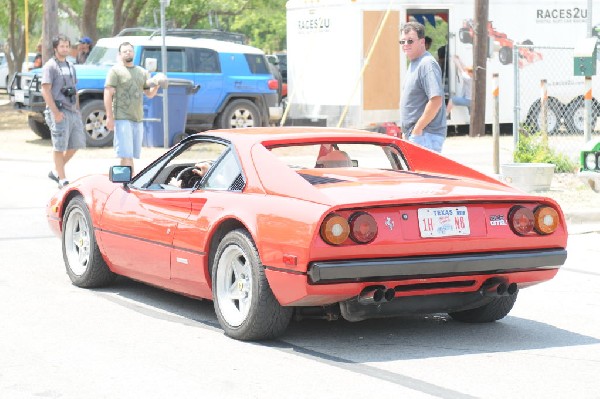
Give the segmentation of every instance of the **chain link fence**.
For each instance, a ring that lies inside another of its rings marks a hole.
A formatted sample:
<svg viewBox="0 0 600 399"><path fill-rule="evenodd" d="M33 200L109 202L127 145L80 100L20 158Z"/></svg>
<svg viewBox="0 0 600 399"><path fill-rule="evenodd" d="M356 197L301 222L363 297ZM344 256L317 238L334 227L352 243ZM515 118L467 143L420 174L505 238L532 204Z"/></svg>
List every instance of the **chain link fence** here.
<svg viewBox="0 0 600 399"><path fill-rule="evenodd" d="M515 100L514 98L516 128L519 133L530 134L546 131L548 135L548 144L557 151L566 155L574 161L578 160L579 152L586 141L584 137L585 105L584 99L585 87L585 78L581 76L574 76L574 65L573 48L524 45L516 45L513 49L513 58L519 61L514 63L515 88ZM592 139L600 139L600 103L596 99L600 99L600 76L593 76L592 81L592 92L594 96L592 100L591 127ZM542 101L545 95L548 100Z"/></svg>

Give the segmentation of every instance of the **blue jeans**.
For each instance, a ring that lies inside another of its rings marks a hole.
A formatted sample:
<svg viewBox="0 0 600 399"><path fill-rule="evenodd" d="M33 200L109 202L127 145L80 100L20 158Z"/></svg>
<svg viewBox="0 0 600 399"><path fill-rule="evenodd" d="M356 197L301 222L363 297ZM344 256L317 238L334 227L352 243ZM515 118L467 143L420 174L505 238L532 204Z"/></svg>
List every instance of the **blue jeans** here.
<svg viewBox="0 0 600 399"><path fill-rule="evenodd" d="M443 144L445 140L445 136L423 132L422 135L415 135L411 134L408 139L408 141L417 144L434 151L441 153Z"/></svg>
<svg viewBox="0 0 600 399"><path fill-rule="evenodd" d="M127 120L115 120L114 138L113 140L116 153L118 158L134 158L139 159L140 157L143 140L143 122L135 122Z"/></svg>

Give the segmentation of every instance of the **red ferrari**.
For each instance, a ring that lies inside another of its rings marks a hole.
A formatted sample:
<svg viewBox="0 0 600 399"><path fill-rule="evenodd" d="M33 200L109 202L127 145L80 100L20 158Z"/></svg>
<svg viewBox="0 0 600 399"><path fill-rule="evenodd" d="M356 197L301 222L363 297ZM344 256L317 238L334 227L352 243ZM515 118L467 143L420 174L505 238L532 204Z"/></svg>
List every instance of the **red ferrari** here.
<svg viewBox="0 0 600 399"><path fill-rule="evenodd" d="M442 156L392 136L347 129L297 128L260 128L211 131L186 138L132 178L129 167L113 166L108 175L93 175L79 179L57 193L50 201L46 212L51 229L60 237L67 274L77 287L97 287L107 285L120 275L192 297L212 299L218 319L227 336L243 340L259 340L281 336L295 314L297 318L320 316L354 321L407 314L448 313L453 319L465 322L493 322L509 314L521 289L553 278L566 259L567 229L561 209L553 199L527 194Z"/></svg>

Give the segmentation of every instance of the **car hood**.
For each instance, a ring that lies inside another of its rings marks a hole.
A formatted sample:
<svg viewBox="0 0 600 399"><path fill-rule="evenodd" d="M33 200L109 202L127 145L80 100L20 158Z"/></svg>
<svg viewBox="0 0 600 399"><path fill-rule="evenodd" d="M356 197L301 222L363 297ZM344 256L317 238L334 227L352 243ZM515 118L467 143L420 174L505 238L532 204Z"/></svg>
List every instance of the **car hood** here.
<svg viewBox="0 0 600 399"><path fill-rule="evenodd" d="M77 82L77 87L79 90L88 89L95 89L93 90L103 89L107 73L111 66L109 65L102 65L98 66L94 65L83 64L81 65L75 65L77 76L78 84Z"/></svg>
<svg viewBox="0 0 600 399"><path fill-rule="evenodd" d="M423 172L370 170L355 168L341 168L339 169L301 171L299 174L334 205L355 203L356 204L395 203L408 201L473 200L500 200L509 195L513 200L521 192L500 182L495 183L448 175ZM529 196L523 192L523 196Z"/></svg>

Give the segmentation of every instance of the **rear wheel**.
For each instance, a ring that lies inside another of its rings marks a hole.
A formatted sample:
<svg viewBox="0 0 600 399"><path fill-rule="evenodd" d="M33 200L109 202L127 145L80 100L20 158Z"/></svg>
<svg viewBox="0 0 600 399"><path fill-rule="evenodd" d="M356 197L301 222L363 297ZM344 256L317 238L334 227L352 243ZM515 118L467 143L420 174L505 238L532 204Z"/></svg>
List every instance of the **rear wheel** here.
<svg viewBox="0 0 600 399"><path fill-rule="evenodd" d="M63 256L67 272L73 284L79 287L89 288L105 286L111 283L117 277L110 270L104 261L97 244L91 219L86 203L80 195L71 200L66 209L63 220L62 244Z"/></svg>
<svg viewBox="0 0 600 399"><path fill-rule="evenodd" d="M51 138L51 133L49 128L46 123L39 120L34 116L30 115L28 117L28 124L31 129L35 134L44 139L48 139Z"/></svg>
<svg viewBox="0 0 600 399"><path fill-rule="evenodd" d="M561 102L554 98L549 98L547 104L547 133L552 134L558 134L560 129L562 119L564 118L564 106ZM541 104L540 100L536 100L531 106L528 113L526 124L531 126L535 132L540 132L542 129L542 121Z"/></svg>
<svg viewBox="0 0 600 399"><path fill-rule="evenodd" d="M220 324L227 335L233 338L243 340L258 340L274 338L282 334L287 327L291 319L293 309L289 307L282 307L273 294L268 282L256 248L249 234L244 230L239 229L230 232L221 241L216 252L212 272L212 287L214 306Z"/></svg>
<svg viewBox="0 0 600 399"><path fill-rule="evenodd" d="M81 108L82 121L86 135L86 143L88 147L102 147L112 144L113 140L113 132L107 129L106 124L106 113L103 100L90 100L84 102Z"/></svg>
<svg viewBox="0 0 600 399"><path fill-rule="evenodd" d="M471 323L484 323L496 321L501 319L508 315L517 299L518 291L513 294L508 296L503 296L497 297L487 304L478 308L462 311L449 313L450 316L457 321Z"/></svg>
<svg viewBox="0 0 600 399"><path fill-rule="evenodd" d="M228 129L237 128L258 127L262 126L260 111L256 105L252 101L244 99L237 99L228 104L220 115L218 121L219 128Z"/></svg>

